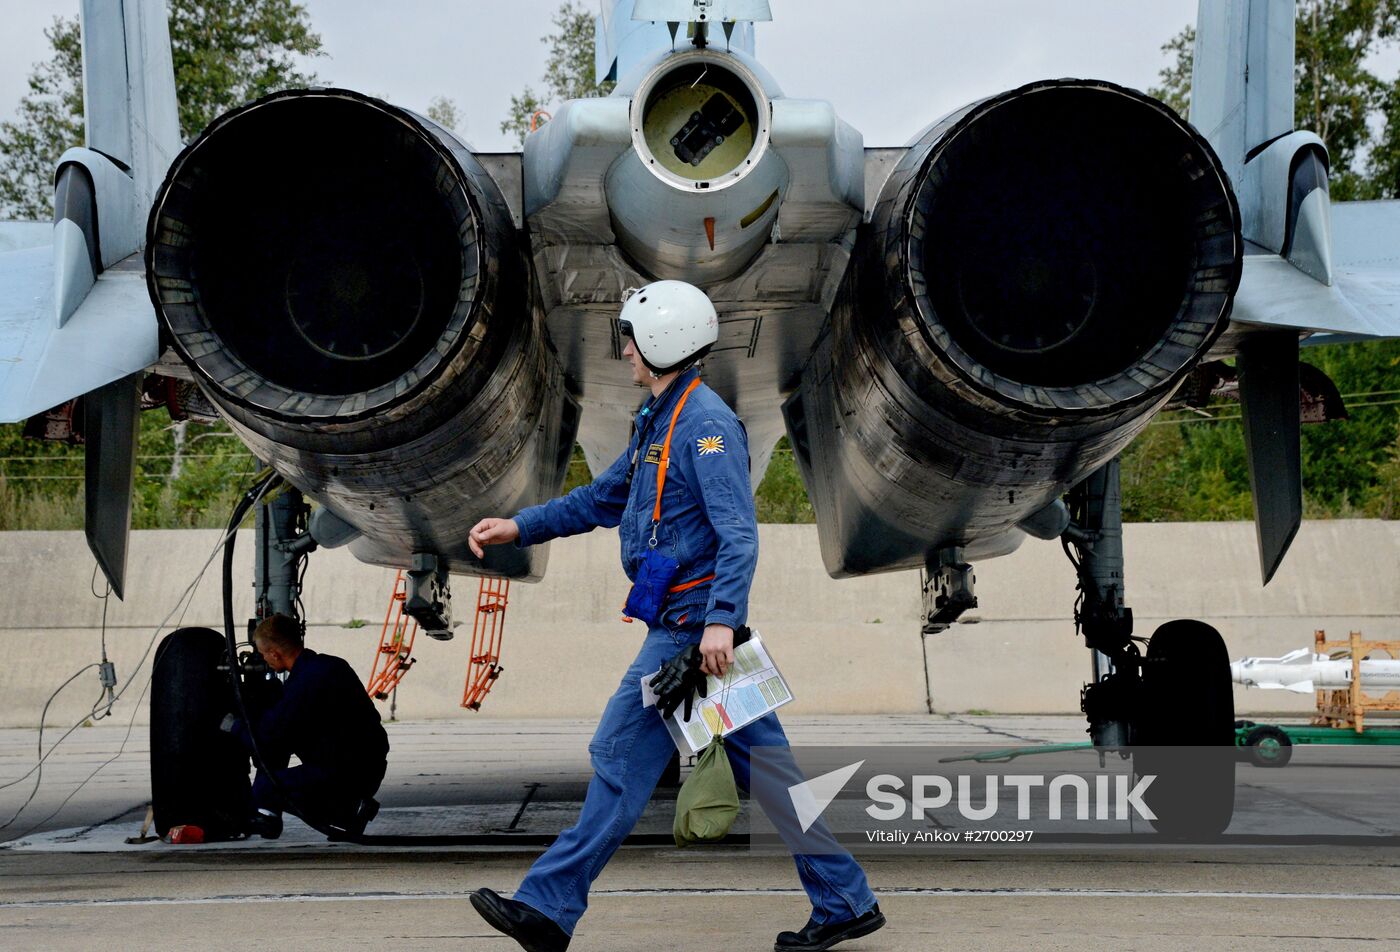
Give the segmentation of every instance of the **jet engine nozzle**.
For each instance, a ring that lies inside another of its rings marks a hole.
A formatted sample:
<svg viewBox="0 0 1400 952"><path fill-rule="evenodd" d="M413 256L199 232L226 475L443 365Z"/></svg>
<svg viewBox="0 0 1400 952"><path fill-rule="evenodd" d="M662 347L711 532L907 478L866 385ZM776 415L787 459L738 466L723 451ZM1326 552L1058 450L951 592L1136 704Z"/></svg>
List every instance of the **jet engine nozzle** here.
<svg viewBox="0 0 1400 952"><path fill-rule="evenodd" d="M1225 171L1206 141L1162 103L1126 89L1097 81L1063 80L1030 85L973 105L929 128L885 188L899 193L885 211L903 230L902 275L924 336L950 370L1019 404L1058 411L1114 405L1173 386L1225 325L1229 299L1238 285L1242 258L1238 211Z"/></svg>
<svg viewBox="0 0 1400 952"><path fill-rule="evenodd" d="M429 122L382 102L344 90L304 90L274 95L229 113L210 126L174 163L152 209L148 257L153 299L178 349L220 395L259 413L345 422L369 417L403 402L449 371L460 351L481 349L485 336L478 326L488 315L494 262L514 242L494 185L462 143Z"/></svg>
<svg viewBox="0 0 1400 952"><path fill-rule="evenodd" d="M204 391L254 454L360 534L350 547L364 561L400 567L428 552L445 568L519 577L538 576L544 555L493 550L483 563L470 552L469 529L477 518L494 511L513 511L555 495L566 471L578 416L528 293L527 263L510 212L494 179L465 145L428 119L347 90L321 89L277 93L221 116L176 158L154 204L148 226L148 285L164 330Z"/></svg>
<svg viewBox="0 0 1400 952"><path fill-rule="evenodd" d="M822 551L832 575L926 566L953 548L969 561L1011 551L1028 532L1042 533L1045 514L1064 491L1126 448L1224 330L1241 274L1243 246L1239 211L1228 178L1207 141L1166 106L1141 94L1100 81L1060 80L1032 84L970 105L928 128L893 169L872 211L870 243L836 298L830 328L784 411L793 445L823 527Z"/></svg>

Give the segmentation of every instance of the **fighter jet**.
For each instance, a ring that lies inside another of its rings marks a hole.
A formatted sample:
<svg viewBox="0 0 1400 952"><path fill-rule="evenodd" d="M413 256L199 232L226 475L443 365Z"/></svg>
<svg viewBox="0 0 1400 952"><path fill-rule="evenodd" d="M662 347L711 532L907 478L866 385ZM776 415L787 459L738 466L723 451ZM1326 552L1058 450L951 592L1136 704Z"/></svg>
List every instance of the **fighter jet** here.
<svg viewBox="0 0 1400 952"><path fill-rule="evenodd" d="M816 514L825 569L835 578L911 568L923 571L925 632L945 628L976 603L972 563L1011 552L1028 537L1062 542L1080 574L1075 617L1095 662L1083 705L1096 744L1164 743L1182 744L1232 744L1230 661L1217 631L1197 621L1169 622L1140 653L1124 599L1117 456L1163 406L1209 395L1224 358L1236 357L1264 582L1276 571L1301 521L1299 340L1400 333L1400 202L1331 204L1326 143L1293 125L1294 8L1283 0L1201 0L1189 122L1144 93L1095 79L1047 79L983 98L931 123L900 148L871 148L828 102L787 97L756 56L753 23L771 19L768 0L609 0L597 19L597 77L618 81L611 96L568 102L514 154L482 154L426 117L349 89L289 89L229 111L184 146L180 143L164 0L82 0L87 146L66 152L56 170L54 228L1 224L0 303L0 420L23 420L82 396L88 455L88 539L116 592L123 587L138 388L149 373L195 385L167 389L213 408L260 459L317 506L284 496L266 519L260 610L291 607L296 581L286 564L314 546L346 545L365 562L410 569L409 607L431 631L450 633L449 574L540 578L547 552L495 547L479 562L466 544L473 523L555 495L576 441L596 473L625 447L637 398L617 366L624 342L615 319L625 290L661 278L700 284L719 308L722 332L704 374L747 424L756 486L780 437L788 436ZM1175 815L1198 828L1224 828L1232 800L1223 783L1199 783L1210 803ZM1198 685L1189 712L1171 703L1184 684Z"/></svg>

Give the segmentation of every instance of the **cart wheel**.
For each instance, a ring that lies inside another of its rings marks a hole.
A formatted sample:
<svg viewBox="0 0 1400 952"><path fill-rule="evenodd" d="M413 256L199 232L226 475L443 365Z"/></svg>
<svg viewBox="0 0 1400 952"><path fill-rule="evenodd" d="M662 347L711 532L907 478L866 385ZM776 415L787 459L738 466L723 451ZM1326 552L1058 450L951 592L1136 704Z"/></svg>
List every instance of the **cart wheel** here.
<svg viewBox="0 0 1400 952"><path fill-rule="evenodd" d="M1161 625L1150 639L1144 665L1144 704L1134 757L1135 774L1156 777L1142 798L1157 818L1150 822L1161 834L1184 839L1216 836L1227 829L1233 814L1236 757L1233 694L1228 651L1217 629L1197 620L1177 620Z"/></svg>
<svg viewBox="0 0 1400 952"><path fill-rule="evenodd" d="M1265 725L1255 727L1247 733L1244 739L1244 745L1247 749L1250 762L1259 767L1282 767L1288 765L1292 755L1292 742L1286 732L1276 726Z"/></svg>

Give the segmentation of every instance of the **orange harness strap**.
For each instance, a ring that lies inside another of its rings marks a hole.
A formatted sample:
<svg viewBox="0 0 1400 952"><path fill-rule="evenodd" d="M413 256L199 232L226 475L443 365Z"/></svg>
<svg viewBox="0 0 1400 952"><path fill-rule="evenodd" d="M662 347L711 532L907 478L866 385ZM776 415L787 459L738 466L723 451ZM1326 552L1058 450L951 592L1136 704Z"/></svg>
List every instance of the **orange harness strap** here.
<svg viewBox="0 0 1400 952"><path fill-rule="evenodd" d="M668 588L668 593L674 594L684 592L705 582L712 580L716 577L714 573Z"/></svg>
<svg viewBox="0 0 1400 952"><path fill-rule="evenodd" d="M675 427L680 413L690 394L700 384L700 380L697 376L688 386L678 401L672 416L658 465L656 499L653 512L653 527L660 522L662 494L669 464L669 452Z"/></svg>
<svg viewBox="0 0 1400 952"><path fill-rule="evenodd" d="M701 382L697 376L686 388L678 401L673 413L663 447L661 457L658 463L656 497L653 512L653 545L655 542L655 531L661 519L661 504L664 485L669 464L669 453L675 427L680 413L690 394ZM682 592L716 577L713 574L674 586L668 589L669 594ZM623 614L623 621L630 623L633 619Z"/></svg>

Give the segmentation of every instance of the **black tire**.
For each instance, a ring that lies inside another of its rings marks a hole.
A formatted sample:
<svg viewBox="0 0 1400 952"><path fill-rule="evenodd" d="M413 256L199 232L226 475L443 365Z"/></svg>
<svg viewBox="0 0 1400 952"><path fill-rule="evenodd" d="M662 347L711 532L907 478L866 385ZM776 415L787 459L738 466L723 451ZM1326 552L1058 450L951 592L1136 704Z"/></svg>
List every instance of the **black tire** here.
<svg viewBox="0 0 1400 952"><path fill-rule="evenodd" d="M1227 828L1233 815L1236 757L1233 694L1228 652L1218 630L1197 620L1178 620L1162 624L1150 639L1143 667L1145 701L1134 757L1134 771L1140 776L1155 776L1142 798L1157 818L1150 821L1158 832L1176 839L1214 838Z"/></svg>
<svg viewBox="0 0 1400 952"><path fill-rule="evenodd" d="M1286 732L1276 726L1270 725L1254 726L1246 735L1244 741L1250 762L1258 767L1282 768L1288 764L1292 755L1292 742Z"/></svg>
<svg viewBox="0 0 1400 952"><path fill-rule="evenodd" d="M220 720L236 706L227 672L218 669L226 659L225 637L209 628L184 628L169 634L158 647L153 668L150 732L151 786L153 816L157 834L164 837L171 827L189 823L203 828L207 840L223 839L242 831L250 812L249 758L231 736L219 730Z"/></svg>

